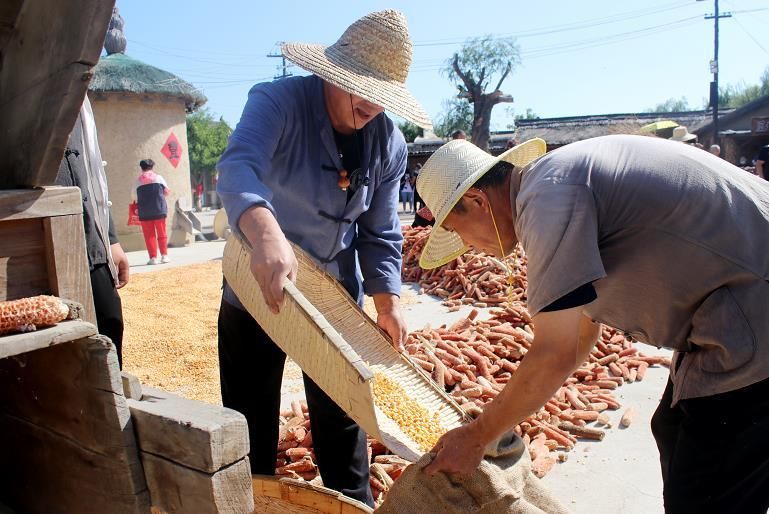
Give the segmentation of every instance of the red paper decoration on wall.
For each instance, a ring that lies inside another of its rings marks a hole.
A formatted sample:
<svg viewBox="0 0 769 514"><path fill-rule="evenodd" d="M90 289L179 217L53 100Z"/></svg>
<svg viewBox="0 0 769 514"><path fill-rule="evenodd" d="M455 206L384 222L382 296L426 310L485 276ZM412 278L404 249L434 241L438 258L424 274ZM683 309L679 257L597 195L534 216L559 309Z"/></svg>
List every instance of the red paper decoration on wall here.
<svg viewBox="0 0 769 514"><path fill-rule="evenodd" d="M182 148L175 134L172 132L166 140L160 152L167 158L174 168L176 168L182 157Z"/></svg>

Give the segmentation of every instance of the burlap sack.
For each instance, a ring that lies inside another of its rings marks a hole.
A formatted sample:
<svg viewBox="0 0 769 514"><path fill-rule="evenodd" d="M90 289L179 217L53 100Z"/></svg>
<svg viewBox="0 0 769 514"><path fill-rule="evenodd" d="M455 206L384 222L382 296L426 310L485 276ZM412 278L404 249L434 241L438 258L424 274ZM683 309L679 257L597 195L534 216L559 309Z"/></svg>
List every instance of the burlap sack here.
<svg viewBox="0 0 769 514"><path fill-rule="evenodd" d="M377 514L426 514L430 513L453 514L566 514L570 512L548 492L531 471L530 457L521 439L514 435L508 435L499 442L495 451L487 451L487 456L476 471L461 480L452 479L443 472L429 478L422 469L433 460L434 454L426 454L417 462L406 469L391 488L383 505L377 510Z"/></svg>

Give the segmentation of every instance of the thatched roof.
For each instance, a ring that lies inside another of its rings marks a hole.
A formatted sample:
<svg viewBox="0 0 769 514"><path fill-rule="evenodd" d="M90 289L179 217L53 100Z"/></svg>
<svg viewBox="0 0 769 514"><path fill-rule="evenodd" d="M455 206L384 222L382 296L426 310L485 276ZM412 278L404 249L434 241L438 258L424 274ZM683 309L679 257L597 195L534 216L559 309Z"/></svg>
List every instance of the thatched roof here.
<svg viewBox="0 0 769 514"><path fill-rule="evenodd" d="M142 62L121 53L116 53L101 57L94 70L94 76L89 87L91 91L103 93L123 92L139 94L153 94L183 99L187 112L193 112L202 106L207 100L204 94L192 85L173 74Z"/></svg>
<svg viewBox="0 0 769 514"><path fill-rule="evenodd" d="M521 142L537 137L545 140L549 146L560 146L581 140L605 135L621 133L637 133L643 125L663 120L671 120L688 128L689 132L695 133L709 121L711 114L707 111L687 111L685 112L650 113L610 114L567 117L531 120L519 120L516 124L515 139Z"/></svg>
<svg viewBox="0 0 769 514"><path fill-rule="evenodd" d="M749 116L764 115L769 104L769 95L764 95L736 109L730 111L721 109L719 116L719 132L726 130L733 129L732 124L741 120L747 117L747 129L751 128ZM712 119L708 123L701 128L700 133L710 135L713 131Z"/></svg>

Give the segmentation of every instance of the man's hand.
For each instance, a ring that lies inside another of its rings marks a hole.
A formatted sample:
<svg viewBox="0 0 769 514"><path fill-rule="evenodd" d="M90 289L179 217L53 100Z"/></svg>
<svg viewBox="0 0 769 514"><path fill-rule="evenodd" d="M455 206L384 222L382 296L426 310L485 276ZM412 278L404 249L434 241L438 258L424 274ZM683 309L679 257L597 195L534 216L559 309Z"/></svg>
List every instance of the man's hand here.
<svg viewBox="0 0 769 514"><path fill-rule="evenodd" d="M296 280L298 264L295 254L272 213L265 207L254 207L243 213L239 221L239 227L251 244L252 250L250 268L259 285L267 305L274 314L278 313L283 301L283 281L287 276L292 282Z"/></svg>
<svg viewBox="0 0 769 514"><path fill-rule="evenodd" d="M115 243L110 246L110 250L112 258L117 270L118 282L115 287L119 289L123 287L128 283L130 274L130 268L127 256L122 248L121 243Z"/></svg>
<svg viewBox="0 0 769 514"><path fill-rule="evenodd" d="M401 353L404 349L403 345L408 334L407 326L400 310L399 296L387 293L380 293L373 295L374 302L377 312L377 324L381 328L390 336L393 346Z"/></svg>
<svg viewBox="0 0 769 514"><path fill-rule="evenodd" d="M483 440L482 436L475 423L471 423L452 430L444 434L438 441L431 452L437 454L432 462L423 469L428 476L441 472L454 475L465 476L470 474L477 469L483 459L487 441Z"/></svg>

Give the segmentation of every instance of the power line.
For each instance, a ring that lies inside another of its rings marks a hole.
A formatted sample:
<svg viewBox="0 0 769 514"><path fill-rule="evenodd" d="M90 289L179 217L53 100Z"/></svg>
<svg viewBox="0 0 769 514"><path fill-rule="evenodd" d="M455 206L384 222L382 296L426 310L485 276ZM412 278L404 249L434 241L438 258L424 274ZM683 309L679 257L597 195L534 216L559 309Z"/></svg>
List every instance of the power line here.
<svg viewBox="0 0 769 514"><path fill-rule="evenodd" d="M606 17L591 19L578 22L521 31L513 33L501 34L492 37L492 39L501 39L509 37L525 38L577 30L599 26L621 21L626 21L635 19L688 6L690 2L675 2L675 3L655 8L649 8L621 13ZM455 38L451 39L440 39L414 42L414 47L429 46L441 46L459 44L465 42L468 38L460 39Z"/></svg>
<svg viewBox="0 0 769 514"><path fill-rule="evenodd" d="M734 17L734 20L747 36L765 53L769 56L769 50L766 49L752 34L739 20L738 17Z"/></svg>

